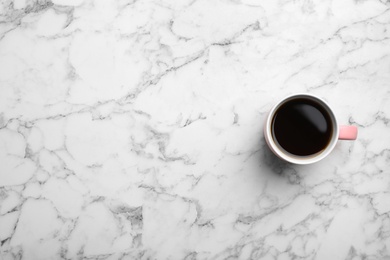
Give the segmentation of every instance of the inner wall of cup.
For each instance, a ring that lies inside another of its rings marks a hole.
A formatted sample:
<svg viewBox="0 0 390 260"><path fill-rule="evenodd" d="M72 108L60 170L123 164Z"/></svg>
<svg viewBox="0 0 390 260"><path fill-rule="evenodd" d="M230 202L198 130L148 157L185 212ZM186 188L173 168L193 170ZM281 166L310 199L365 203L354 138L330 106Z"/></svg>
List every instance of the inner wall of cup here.
<svg viewBox="0 0 390 260"><path fill-rule="evenodd" d="M295 95L287 98L281 102L276 106L272 112L269 123L268 127L271 134L272 141L274 144L274 148L278 149L278 153L280 153L295 160L306 160L316 158L320 159L326 156L334 147L338 139L338 128L337 121L333 112L327 104L322 100L316 97L310 95L302 94L298 94L300 95ZM277 140L274 140L274 135L272 125L276 112L285 103L295 99L303 99L301 98L309 99L321 105L328 114L331 120L332 126L332 135L330 140L326 147L322 151L306 156L300 156L292 154L286 151L278 144Z"/></svg>

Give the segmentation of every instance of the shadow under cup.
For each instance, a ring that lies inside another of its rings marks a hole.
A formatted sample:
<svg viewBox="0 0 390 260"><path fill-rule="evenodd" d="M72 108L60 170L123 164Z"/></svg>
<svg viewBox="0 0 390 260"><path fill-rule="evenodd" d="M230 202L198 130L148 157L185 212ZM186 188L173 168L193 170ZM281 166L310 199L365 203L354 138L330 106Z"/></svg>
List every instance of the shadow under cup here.
<svg viewBox="0 0 390 260"><path fill-rule="evenodd" d="M338 140L339 132L337 121L333 112L324 100L309 94L297 94L287 97L278 102L271 110L266 120L264 131L265 139L272 152L282 159L289 162L297 164L308 164L316 162L326 157L334 148Z"/></svg>

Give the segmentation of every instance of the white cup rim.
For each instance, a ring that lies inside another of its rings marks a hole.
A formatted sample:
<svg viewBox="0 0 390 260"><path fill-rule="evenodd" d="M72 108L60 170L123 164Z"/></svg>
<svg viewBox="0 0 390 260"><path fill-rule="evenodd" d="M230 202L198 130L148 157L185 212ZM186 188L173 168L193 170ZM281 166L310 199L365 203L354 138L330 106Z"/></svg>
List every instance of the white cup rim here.
<svg viewBox="0 0 390 260"><path fill-rule="evenodd" d="M305 93L296 93L285 97L275 104L268 114L264 128L264 133L265 139L268 145L272 152L280 158L286 161L291 163L304 165L314 163L319 161L323 159L328 155L329 155L334 148L337 142L339 134L339 129L337 121L333 111L327 103L326 101L319 97L311 94ZM307 156L297 156L289 153L279 148L279 147L274 140L272 133L272 121L276 111L280 106L289 101L298 98L308 98L315 101L321 105L328 113L333 125L332 137L325 149L320 152L313 155Z"/></svg>

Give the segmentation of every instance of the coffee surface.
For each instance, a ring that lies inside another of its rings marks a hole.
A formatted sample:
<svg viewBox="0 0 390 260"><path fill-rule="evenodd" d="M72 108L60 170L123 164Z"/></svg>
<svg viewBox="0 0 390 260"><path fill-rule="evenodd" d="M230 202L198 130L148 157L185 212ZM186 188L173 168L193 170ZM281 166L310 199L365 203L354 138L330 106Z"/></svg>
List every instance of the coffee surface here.
<svg viewBox="0 0 390 260"><path fill-rule="evenodd" d="M272 127L273 138L280 147L289 153L299 156L307 156L315 154L325 149L331 140L333 128L331 118L325 109L318 103L309 99L301 98L288 101L278 108L273 118Z"/></svg>

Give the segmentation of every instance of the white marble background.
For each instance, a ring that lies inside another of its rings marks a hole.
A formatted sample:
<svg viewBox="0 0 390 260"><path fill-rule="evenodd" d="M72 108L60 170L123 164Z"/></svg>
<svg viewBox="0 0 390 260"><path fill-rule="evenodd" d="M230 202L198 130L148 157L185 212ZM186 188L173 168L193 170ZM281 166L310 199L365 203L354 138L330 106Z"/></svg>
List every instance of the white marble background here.
<svg viewBox="0 0 390 260"><path fill-rule="evenodd" d="M390 259L390 2L386 0L296 0L185 0L181 1L153 0L0 0L0 259L247 259L354 259ZM356 142L340 142L331 155L319 163L308 166L296 166L283 163L270 154L263 139L262 128L266 113L278 98L297 92L309 92L325 98L334 109L340 122L359 126L359 136Z"/></svg>

